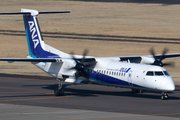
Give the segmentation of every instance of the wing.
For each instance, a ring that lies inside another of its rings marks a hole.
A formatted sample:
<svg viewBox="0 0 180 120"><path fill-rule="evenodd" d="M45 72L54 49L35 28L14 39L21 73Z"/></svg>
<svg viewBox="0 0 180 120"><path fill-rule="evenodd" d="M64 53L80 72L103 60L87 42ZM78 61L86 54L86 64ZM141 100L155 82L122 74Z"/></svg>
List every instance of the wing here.
<svg viewBox="0 0 180 120"><path fill-rule="evenodd" d="M120 61L126 61L130 60L130 62L140 63L141 59L142 61L142 58L146 57L147 58L153 58L153 56L151 55L145 55L143 56L123 56L119 57L120 59ZM165 54L163 57L163 59L168 58L176 57L180 57L180 53L175 53L171 54ZM156 58L159 59L162 57L162 54L159 54L155 55Z"/></svg>
<svg viewBox="0 0 180 120"><path fill-rule="evenodd" d="M172 65L173 63L174 62L168 63L162 63L162 59L163 60L167 58L178 57L180 57L180 53L175 53L171 54L160 54L152 55L136 56L125 56L119 57L120 59L120 61L127 61L133 63L148 64L161 66L168 65Z"/></svg>
<svg viewBox="0 0 180 120"><path fill-rule="evenodd" d="M180 53L176 53L172 54L165 54L163 58L165 59L166 58L176 57L180 57ZM160 59L162 55L160 53L159 55L156 55L154 56L158 59Z"/></svg>

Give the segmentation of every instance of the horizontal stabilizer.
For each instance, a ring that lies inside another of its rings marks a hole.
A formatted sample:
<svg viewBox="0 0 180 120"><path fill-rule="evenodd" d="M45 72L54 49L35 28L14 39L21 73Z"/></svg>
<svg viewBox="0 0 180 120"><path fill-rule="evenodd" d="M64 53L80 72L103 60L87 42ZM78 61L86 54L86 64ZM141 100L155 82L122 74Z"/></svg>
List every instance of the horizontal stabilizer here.
<svg viewBox="0 0 180 120"><path fill-rule="evenodd" d="M70 13L70 11L42 11L38 13L41 14L50 14L53 13L51 14L60 13Z"/></svg>
<svg viewBox="0 0 180 120"><path fill-rule="evenodd" d="M62 58L64 59L60 58L32 58L28 57L30 58L0 58L0 61L17 62L62 62L64 60L68 59L68 60L71 58ZM85 57L84 62L96 62L95 58L86 58ZM77 59L78 61L82 61L82 59Z"/></svg>
<svg viewBox="0 0 180 120"><path fill-rule="evenodd" d="M0 13L0 15L13 15L24 14L22 15L27 14L35 15L42 14L49 14L62 13L70 13L70 11L43 11L39 12L35 10L31 10L28 12L22 12L24 11L18 12L8 12ZM22 8L22 10L23 10L23 9ZM26 10L26 9L25 8L25 10Z"/></svg>
<svg viewBox="0 0 180 120"><path fill-rule="evenodd" d="M9 63L12 62L16 62L14 61L21 62L62 62L62 59L48 58L0 58L0 61L8 61Z"/></svg>
<svg viewBox="0 0 180 120"><path fill-rule="evenodd" d="M6 12L4 13L0 13L0 15L10 15L23 14L32 14L29 12Z"/></svg>

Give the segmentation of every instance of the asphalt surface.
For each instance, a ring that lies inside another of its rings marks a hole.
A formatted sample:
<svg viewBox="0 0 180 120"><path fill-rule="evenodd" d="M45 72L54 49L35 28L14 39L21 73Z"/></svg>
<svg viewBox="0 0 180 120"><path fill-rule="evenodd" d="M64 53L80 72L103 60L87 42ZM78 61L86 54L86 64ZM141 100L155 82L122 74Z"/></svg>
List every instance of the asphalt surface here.
<svg viewBox="0 0 180 120"><path fill-rule="evenodd" d="M169 93L169 100L160 100L161 93L144 92L139 94L132 94L130 89L126 89L116 88L104 86L85 84L77 85L64 84L65 96L57 97L53 96L53 91L57 86L58 81L54 80L53 78L47 77L37 77L31 76L0 74L0 118L3 119L52 119L67 120L92 119L108 119L106 120L115 119L156 119L180 119L180 86L176 86L176 91L172 93Z"/></svg>

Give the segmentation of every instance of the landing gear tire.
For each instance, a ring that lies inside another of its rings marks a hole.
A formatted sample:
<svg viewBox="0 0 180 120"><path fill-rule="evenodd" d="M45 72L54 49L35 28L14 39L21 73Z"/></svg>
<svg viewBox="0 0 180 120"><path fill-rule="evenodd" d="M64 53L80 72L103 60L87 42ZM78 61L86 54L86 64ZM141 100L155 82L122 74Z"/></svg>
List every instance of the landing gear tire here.
<svg viewBox="0 0 180 120"><path fill-rule="evenodd" d="M167 93L163 93L161 97L162 100L168 100L168 94Z"/></svg>
<svg viewBox="0 0 180 120"><path fill-rule="evenodd" d="M58 90L60 89L56 89L55 91L54 89L54 95L57 96L64 96L64 90L62 89Z"/></svg>

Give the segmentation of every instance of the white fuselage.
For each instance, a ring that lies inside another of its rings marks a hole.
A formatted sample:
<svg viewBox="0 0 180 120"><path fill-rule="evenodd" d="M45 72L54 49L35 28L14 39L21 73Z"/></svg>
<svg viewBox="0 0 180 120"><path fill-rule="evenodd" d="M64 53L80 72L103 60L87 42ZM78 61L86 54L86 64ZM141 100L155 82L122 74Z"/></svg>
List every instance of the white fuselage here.
<svg viewBox="0 0 180 120"><path fill-rule="evenodd" d="M162 67L151 65L138 64L134 63L120 62L119 61L110 59L111 60L101 58L97 58L97 62L98 61L96 64L93 68L88 68L84 69L84 72L88 74L88 78L90 81L97 82L97 83L109 86L124 87L134 89L142 89L156 91L174 91L175 87L174 82L172 78L163 67ZM76 83L75 79L73 78L75 73L75 70L74 70L67 71L67 69L72 67L76 64L73 60L65 59L64 58L62 63L40 63L34 64L37 66L42 69L46 72L53 76L58 78L62 78L64 74L65 75L70 77L65 80L65 82L72 82ZM152 73L149 76L148 73Z"/></svg>
<svg viewBox="0 0 180 120"><path fill-rule="evenodd" d="M99 72L95 73L97 75L96 79L92 79L94 80L98 79L98 82L102 82L108 84L110 84L116 86L127 87L131 88L152 90L159 91L171 91L175 90L175 86L172 78L171 77L164 68L158 66L148 65L139 64L131 63L127 63L112 61L110 61L107 65L103 67L95 68L95 70ZM146 74L150 72L154 74L151 75L148 75ZM167 74L163 73L166 72Z"/></svg>

